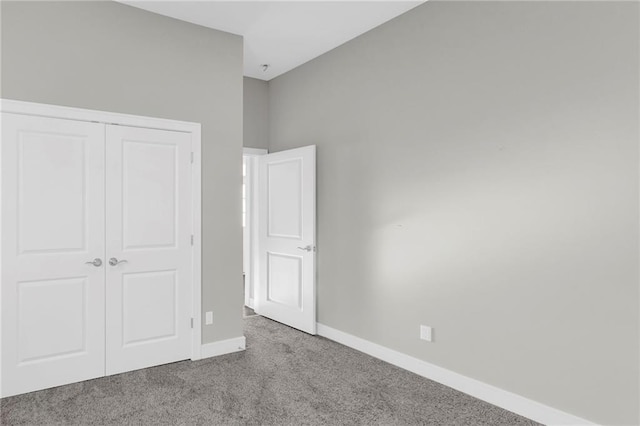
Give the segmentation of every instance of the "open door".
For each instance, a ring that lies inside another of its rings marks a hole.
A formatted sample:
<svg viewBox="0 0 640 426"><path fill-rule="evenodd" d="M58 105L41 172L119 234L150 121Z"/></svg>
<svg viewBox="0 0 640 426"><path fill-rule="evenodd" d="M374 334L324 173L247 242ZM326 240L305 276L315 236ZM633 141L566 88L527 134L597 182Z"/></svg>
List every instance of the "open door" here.
<svg viewBox="0 0 640 426"><path fill-rule="evenodd" d="M256 289L256 313L311 334L316 334L315 267L315 195L316 191L315 158L315 145L279 152L258 157L259 165L259 208L258 277Z"/></svg>

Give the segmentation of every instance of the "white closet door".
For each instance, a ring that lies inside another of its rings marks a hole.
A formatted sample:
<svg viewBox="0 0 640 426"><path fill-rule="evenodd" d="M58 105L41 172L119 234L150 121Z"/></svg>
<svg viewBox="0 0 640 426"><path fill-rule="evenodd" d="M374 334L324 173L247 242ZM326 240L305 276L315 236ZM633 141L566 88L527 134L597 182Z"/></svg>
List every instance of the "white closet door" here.
<svg viewBox="0 0 640 426"><path fill-rule="evenodd" d="M104 126L100 124L2 113L2 137L1 144L2 166L2 265L0 295L2 309L1 396L7 396L98 377L104 375Z"/></svg>
<svg viewBox="0 0 640 426"><path fill-rule="evenodd" d="M107 255L106 305L107 309L106 372L112 374L190 358L191 316L192 249L191 243L192 215L191 175L191 135L187 133L107 125L106 137L107 141L106 157Z"/></svg>

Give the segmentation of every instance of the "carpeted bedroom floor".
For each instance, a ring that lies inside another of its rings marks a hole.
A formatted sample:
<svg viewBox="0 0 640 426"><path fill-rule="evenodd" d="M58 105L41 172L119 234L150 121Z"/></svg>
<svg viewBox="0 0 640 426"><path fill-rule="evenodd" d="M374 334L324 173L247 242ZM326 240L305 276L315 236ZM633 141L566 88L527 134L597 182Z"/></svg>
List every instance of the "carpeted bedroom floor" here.
<svg viewBox="0 0 640 426"><path fill-rule="evenodd" d="M245 318L246 351L195 362L185 361L59 387L0 400L0 422L3 426L16 425L103 425L107 424L152 425L468 425L532 425L536 423L321 337L313 337L259 316Z"/></svg>

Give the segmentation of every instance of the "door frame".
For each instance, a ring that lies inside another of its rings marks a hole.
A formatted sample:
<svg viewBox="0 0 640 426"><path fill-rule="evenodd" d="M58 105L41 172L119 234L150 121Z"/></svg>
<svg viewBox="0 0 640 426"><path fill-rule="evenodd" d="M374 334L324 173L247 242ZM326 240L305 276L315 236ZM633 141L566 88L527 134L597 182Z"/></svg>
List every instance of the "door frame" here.
<svg viewBox="0 0 640 426"><path fill-rule="evenodd" d="M246 191L245 197L246 201L245 212L246 216L245 225L243 232L243 266L244 268L245 256L248 256L249 271L245 271L244 294L244 304L250 308L255 309L255 290L259 264L257 256L258 242L258 211L259 207L257 190L259 181L259 176L256 157L268 154L268 149L248 148L243 148L243 164L246 157L249 161L246 164L246 175L244 180ZM245 242L248 243L249 252L245 254ZM248 236L244 233L248 228Z"/></svg>
<svg viewBox="0 0 640 426"><path fill-rule="evenodd" d="M202 228L201 205L201 123L181 121L77 108L5 99L0 99L0 112L88 122L180 132L191 134L192 166L192 234L193 238L192 255L193 280L191 289L192 299L192 308L191 315L193 323L191 341L191 360L199 360L202 356L202 310L201 306L202 290L202 251L201 232ZM3 317L0 310L0 322ZM0 343L3 338L0 334ZM2 210L0 205L0 215Z"/></svg>

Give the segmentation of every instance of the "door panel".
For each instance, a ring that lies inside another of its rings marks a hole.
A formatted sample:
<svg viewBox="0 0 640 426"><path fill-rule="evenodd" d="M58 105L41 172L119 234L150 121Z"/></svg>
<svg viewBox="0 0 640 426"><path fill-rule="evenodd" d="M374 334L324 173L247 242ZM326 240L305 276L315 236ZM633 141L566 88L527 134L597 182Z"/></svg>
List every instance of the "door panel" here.
<svg viewBox="0 0 640 426"><path fill-rule="evenodd" d="M295 158L289 160L267 163L267 179L268 237L294 238L298 240L302 239L302 193L301 189L302 181L302 158Z"/></svg>
<svg viewBox="0 0 640 426"><path fill-rule="evenodd" d="M122 225L123 249L176 248L177 193L177 171L176 164L178 157L177 145L173 144L124 140L122 144L122 175L123 221Z"/></svg>
<svg viewBox="0 0 640 426"><path fill-rule="evenodd" d="M104 259L104 125L99 124L2 113L2 280L0 286L2 309L2 397L98 377L104 375L104 265L97 266L85 263L96 258Z"/></svg>
<svg viewBox="0 0 640 426"><path fill-rule="evenodd" d="M165 339L175 338L178 327L176 323L176 316L178 299L177 295L176 270L169 271L134 273L123 274L123 345L125 347L141 343L148 343ZM139 314L144 311L144 315Z"/></svg>
<svg viewBox="0 0 640 426"><path fill-rule="evenodd" d="M56 132L31 132L23 131L18 139L18 179L17 186L19 226L18 245L20 253L30 253L82 251L86 248L85 233L87 225L85 215L86 195L83 189L85 181L85 141L83 135L60 134ZM48 216L54 217L57 225L52 227L48 220L43 220L43 212L48 212Z"/></svg>
<svg viewBox="0 0 640 426"><path fill-rule="evenodd" d="M42 361L62 356L82 354L86 348L86 337L83 326L87 323L87 306L86 302L87 282L86 277L61 279L18 282L18 345L19 353L18 360L20 364L35 361ZM64 329L64 334L58 331ZM46 321L41 320L46 317Z"/></svg>
<svg viewBox="0 0 640 426"><path fill-rule="evenodd" d="M191 241L192 219L191 196L191 135L186 133L107 125L107 255L122 262L115 265L107 265L106 303L107 307L107 375L190 358L191 333L191 290L192 274Z"/></svg>
<svg viewBox="0 0 640 426"><path fill-rule="evenodd" d="M267 252L267 270L268 274L267 281L267 301L280 304L295 309L301 309L302 281L302 256L291 256Z"/></svg>
<svg viewBox="0 0 640 426"><path fill-rule="evenodd" d="M259 187L259 277L256 298L257 302L256 311L260 314L312 334L316 333L315 278L315 145L281 152L259 157L260 178Z"/></svg>

